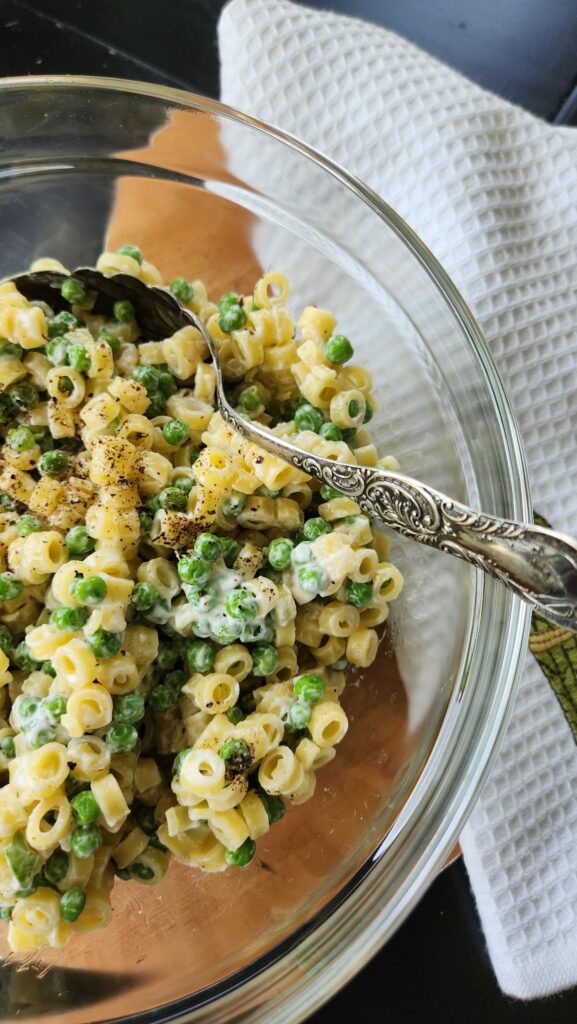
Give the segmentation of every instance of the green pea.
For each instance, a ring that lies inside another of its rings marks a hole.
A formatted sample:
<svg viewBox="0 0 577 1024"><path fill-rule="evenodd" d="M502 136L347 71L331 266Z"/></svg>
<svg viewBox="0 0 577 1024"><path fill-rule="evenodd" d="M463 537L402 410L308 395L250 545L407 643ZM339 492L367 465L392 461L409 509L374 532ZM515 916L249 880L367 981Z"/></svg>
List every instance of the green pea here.
<svg viewBox="0 0 577 1024"><path fill-rule="evenodd" d="M50 676L54 679L56 676L56 672L52 665L51 661L46 661L42 663L41 669L43 673Z"/></svg>
<svg viewBox="0 0 577 1024"><path fill-rule="evenodd" d="M225 762L228 768L234 771L243 772L249 769L252 759L252 753L250 748L247 743L242 740L234 738L229 738L224 742L219 751L219 755Z"/></svg>
<svg viewBox="0 0 577 1024"><path fill-rule="evenodd" d="M5 339L0 339L0 358L21 359L23 354L22 348L18 345L12 343Z"/></svg>
<svg viewBox="0 0 577 1024"><path fill-rule="evenodd" d="M143 694L136 691L114 696L113 701L113 720L117 722L134 725L143 719L145 712L145 700Z"/></svg>
<svg viewBox="0 0 577 1024"><path fill-rule="evenodd" d="M373 417L374 413L372 405L366 400L365 410L365 414L363 419L363 423L365 424L371 421Z"/></svg>
<svg viewBox="0 0 577 1024"><path fill-rule="evenodd" d="M188 495L180 488L172 486L164 488L158 496L160 507L165 509L182 511L187 508L188 500Z"/></svg>
<svg viewBox="0 0 577 1024"><path fill-rule="evenodd" d="M189 590L187 597L188 603L198 610L204 612L210 611L218 605L219 597L218 588L209 582L202 587Z"/></svg>
<svg viewBox="0 0 577 1024"><path fill-rule="evenodd" d="M100 813L100 808L96 799L90 789L77 794L71 801L71 806L75 819L82 825L86 825L95 821L98 817Z"/></svg>
<svg viewBox="0 0 577 1024"><path fill-rule="evenodd" d="M132 751L137 744L139 736L136 729L133 724L122 722L114 722L109 728L106 737L106 743L114 753L124 753Z"/></svg>
<svg viewBox="0 0 577 1024"><path fill-rule="evenodd" d="M318 433L324 422L324 417L321 411L313 406L309 403L305 403L296 410L294 417L295 428L299 431L309 430Z"/></svg>
<svg viewBox="0 0 577 1024"><path fill-rule="evenodd" d="M289 568L291 563L291 555L294 547L293 543L290 539L281 537L273 540L268 546L267 557L268 561L273 568L280 570L284 570Z"/></svg>
<svg viewBox="0 0 577 1024"><path fill-rule="evenodd" d="M240 303L231 303L220 311L219 322L219 326L224 333L228 333L240 329L245 326L247 319L246 313Z"/></svg>
<svg viewBox="0 0 577 1024"><path fill-rule="evenodd" d="M214 665L216 652L213 644L205 640L195 640L188 646L186 654L187 660L191 671L195 672L206 673L211 671Z"/></svg>
<svg viewBox="0 0 577 1024"><path fill-rule="evenodd" d="M165 423L162 429L163 435L168 444L175 447L180 446L186 442L190 436L190 431L188 425L182 420L178 418L174 418Z"/></svg>
<svg viewBox="0 0 577 1024"><path fill-rule="evenodd" d="M328 341L325 346L325 354L330 361L337 364L342 364L349 360L352 356L354 351L351 343L347 337L343 335L334 335Z"/></svg>
<svg viewBox="0 0 577 1024"><path fill-rule="evenodd" d="M73 277L68 277L63 283L61 287L61 294L64 299L71 304L82 304L86 299L86 289L83 283Z"/></svg>
<svg viewBox="0 0 577 1024"><path fill-rule="evenodd" d="M68 530L65 537L65 543L70 555L74 557L81 557L93 552L95 549L96 543L94 539L89 536L85 526L75 526Z"/></svg>
<svg viewBox="0 0 577 1024"><path fill-rule="evenodd" d="M31 735L28 738L28 742L33 749L37 749L46 744L54 741L56 734L55 728L47 728L33 730Z"/></svg>
<svg viewBox="0 0 577 1024"><path fill-rule="evenodd" d="M240 847L233 851L225 848L225 859L229 865L237 867L246 867L252 860L256 850L256 844L253 839L247 838Z"/></svg>
<svg viewBox="0 0 577 1024"><path fill-rule="evenodd" d="M17 410L8 393L2 392L0 395L0 424L7 424L17 416Z"/></svg>
<svg viewBox="0 0 577 1024"><path fill-rule="evenodd" d="M35 532L41 531L43 528L39 519L35 516L28 514L24 514L15 525L16 532L21 537L26 537Z"/></svg>
<svg viewBox="0 0 577 1024"><path fill-rule="evenodd" d="M75 886L63 893L60 899L60 915L62 919L70 923L76 921L84 909L86 902L86 895L81 887Z"/></svg>
<svg viewBox="0 0 577 1024"><path fill-rule="evenodd" d="M343 440L348 443L348 441L352 439L356 436L357 432L357 426L342 429L343 436Z"/></svg>
<svg viewBox="0 0 577 1024"><path fill-rule="evenodd" d="M58 381L58 390L62 393L68 395L72 393L74 389L73 383L70 377L66 376L61 376Z"/></svg>
<svg viewBox="0 0 577 1024"><path fill-rule="evenodd" d="M271 796L263 791L259 794L264 805L269 819L270 825L280 820L284 817L286 810L285 804L281 797L277 797Z"/></svg>
<svg viewBox="0 0 577 1024"><path fill-rule="evenodd" d="M239 706L235 706L227 710L225 714L231 724L236 725L240 723L245 717L242 711Z"/></svg>
<svg viewBox="0 0 577 1024"><path fill-rule="evenodd" d="M342 493L332 487L328 485L323 485L320 489L320 494L324 501L330 501L342 497Z"/></svg>
<svg viewBox="0 0 577 1024"><path fill-rule="evenodd" d="M47 327L49 339L59 338L67 332L81 326L81 321L73 314L69 311L64 310L52 317L47 319ZM48 355L48 344L46 350Z"/></svg>
<svg viewBox="0 0 577 1024"><path fill-rule="evenodd" d="M182 748L177 754L174 759L173 764L172 771L173 775L178 776L182 767L183 760L192 748Z"/></svg>
<svg viewBox="0 0 577 1024"><path fill-rule="evenodd" d="M90 606L95 606L101 603L106 597L108 592L108 588L105 580L101 577L97 575L93 576L82 577L73 581L70 587L70 592L80 604Z"/></svg>
<svg viewBox="0 0 577 1024"><path fill-rule="evenodd" d="M99 628L92 634L85 638L92 651L97 659L104 659L112 657L120 651L122 644L122 635Z"/></svg>
<svg viewBox="0 0 577 1024"><path fill-rule="evenodd" d="M143 262L143 256L142 252L138 246L131 244L126 244L117 249L118 254L127 256L133 259L141 266Z"/></svg>
<svg viewBox="0 0 577 1024"><path fill-rule="evenodd" d="M320 436L326 440L334 442L339 442L343 440L342 430L335 424L331 422L325 422L321 427L319 432Z"/></svg>
<svg viewBox="0 0 577 1024"><path fill-rule="evenodd" d="M171 293L182 303L189 303L193 296L193 289L191 283L182 277L176 277L170 284L169 288Z"/></svg>
<svg viewBox="0 0 577 1024"><path fill-rule="evenodd" d="M311 718L311 709L310 704L303 700L296 700L288 708L286 717L287 723L294 730L299 731L307 728Z"/></svg>
<svg viewBox="0 0 577 1024"><path fill-rule="evenodd" d="M251 622L242 622L241 640L244 643L267 642L274 638L274 628L265 620L258 620Z"/></svg>
<svg viewBox="0 0 577 1024"><path fill-rule="evenodd" d="M133 304L128 300L121 300L114 303L113 308L113 316L116 321L122 323L129 323L134 321L135 317L135 312Z"/></svg>
<svg viewBox="0 0 577 1024"><path fill-rule="evenodd" d="M313 560L312 547L310 543L303 541L294 547L291 553L291 563L296 566L306 565Z"/></svg>
<svg viewBox="0 0 577 1024"><path fill-rule="evenodd" d="M253 593L248 589L244 587L240 587L234 589L226 598L225 606L228 614L232 618L247 621L257 618L258 607L256 599Z"/></svg>
<svg viewBox="0 0 577 1024"><path fill-rule="evenodd" d="M220 538L209 532L205 532L198 535L195 541L194 548L196 554L207 562L211 563L217 561L221 556L223 552L223 545Z"/></svg>
<svg viewBox="0 0 577 1024"><path fill-rule="evenodd" d="M306 539L311 541L321 536L332 532L332 525L321 517L315 517L305 521L303 528L303 533Z"/></svg>
<svg viewBox="0 0 577 1024"><path fill-rule="evenodd" d="M141 511L139 513L140 531L140 535L143 536L150 532L153 524L153 516L152 516L146 512Z"/></svg>
<svg viewBox="0 0 577 1024"><path fill-rule="evenodd" d="M68 873L69 863L69 857L65 850L60 849L56 849L48 858L43 867L43 874L48 881L56 885L64 879Z"/></svg>
<svg viewBox="0 0 577 1024"><path fill-rule="evenodd" d="M14 645L13 637L8 627L4 624L0 624L0 648L5 654L10 655Z"/></svg>
<svg viewBox="0 0 577 1024"><path fill-rule="evenodd" d="M17 667L23 670L30 672L39 667L39 663L34 659L25 641L23 641L18 644L13 653L13 660Z"/></svg>
<svg viewBox="0 0 577 1024"><path fill-rule="evenodd" d="M132 590L131 601L137 610L144 613L151 610L155 605L159 598L159 594L154 586L146 582L137 582Z"/></svg>
<svg viewBox="0 0 577 1024"><path fill-rule="evenodd" d="M175 478L172 482L172 486L176 487L184 491L184 493L189 494L193 486L193 480L186 476L184 476Z"/></svg>
<svg viewBox="0 0 577 1024"><path fill-rule="evenodd" d="M173 668L176 664L180 657L179 649L172 643L160 642L159 649L155 664L158 669L164 672Z"/></svg>
<svg viewBox="0 0 577 1024"><path fill-rule="evenodd" d="M41 474L54 478L62 477L68 468L69 463L67 454L60 450L44 452L41 456L38 465Z"/></svg>
<svg viewBox="0 0 577 1024"><path fill-rule="evenodd" d="M238 403L245 411L254 411L262 405L261 397L257 387L252 385L240 391L238 398Z"/></svg>
<svg viewBox="0 0 577 1024"><path fill-rule="evenodd" d="M199 457L200 453L200 449L191 449L188 456L189 460L189 463L192 467Z"/></svg>
<svg viewBox="0 0 577 1024"><path fill-rule="evenodd" d="M24 412L31 408L35 407L39 402L39 394L35 387L26 383L20 383L9 389L9 396L12 401L20 410Z"/></svg>
<svg viewBox="0 0 577 1024"><path fill-rule="evenodd" d="M105 342L111 348L114 358L119 355L121 347L121 341L112 331L104 329L105 330L100 331L97 338L98 342Z"/></svg>
<svg viewBox="0 0 577 1024"><path fill-rule="evenodd" d="M232 491L231 495L222 502L221 509L224 515L236 518L245 508L247 504L247 499L245 495L239 492Z"/></svg>
<svg viewBox="0 0 577 1024"><path fill-rule="evenodd" d="M87 825L78 825L74 830L70 840L70 849L74 856L84 860L88 857L91 857L102 844L102 838L98 826L92 823Z"/></svg>
<svg viewBox="0 0 577 1024"><path fill-rule="evenodd" d="M20 503L9 494L6 492L0 491L0 508L10 511L17 511Z"/></svg>
<svg viewBox="0 0 577 1024"><path fill-rule="evenodd" d="M239 297L237 293L232 292L228 292L223 294L220 298L218 304L218 308L220 312L224 311L226 309L230 306L239 304Z"/></svg>
<svg viewBox="0 0 577 1024"><path fill-rule="evenodd" d="M14 836L11 843L5 850L5 858L16 881L23 890L32 887L34 877L39 870L41 862L38 854L28 844L22 832L17 832Z"/></svg>
<svg viewBox="0 0 577 1024"><path fill-rule="evenodd" d="M43 698L42 702L42 706L48 713L55 724L57 724L61 720L67 709L67 700L62 694L51 694Z"/></svg>
<svg viewBox="0 0 577 1024"><path fill-rule="evenodd" d="M15 748L14 737L10 735L2 737L0 740L0 753L8 760L12 760L15 756Z"/></svg>
<svg viewBox="0 0 577 1024"><path fill-rule="evenodd" d="M252 673L257 676L267 676L273 674L277 669L279 659L277 649L271 645L267 644L257 644L251 651L253 662Z"/></svg>
<svg viewBox="0 0 577 1024"><path fill-rule="evenodd" d="M41 706L41 698L37 696L29 694L25 694L20 697L17 706L17 716L22 728L26 728L35 718Z"/></svg>
<svg viewBox="0 0 577 1024"><path fill-rule="evenodd" d="M9 447L16 452L24 452L33 448L36 444L36 440L31 430L25 426L20 426L8 431L6 440Z"/></svg>
<svg viewBox="0 0 577 1024"><path fill-rule="evenodd" d="M91 364L90 357L84 346L75 344L68 347L68 364L76 371L83 374L88 372Z"/></svg>
<svg viewBox="0 0 577 1024"><path fill-rule="evenodd" d="M77 793L89 790L91 785L87 782L80 780L69 774L65 781L65 788L68 799L71 800Z"/></svg>
<svg viewBox="0 0 577 1024"><path fill-rule="evenodd" d="M242 623L233 619L228 619L227 621L216 623L212 628L212 636L221 646L226 646L235 642L238 640L242 631Z"/></svg>
<svg viewBox="0 0 577 1024"><path fill-rule="evenodd" d="M131 876L141 881L151 881L154 877L154 870L149 866L137 861L131 867Z"/></svg>
<svg viewBox="0 0 577 1024"><path fill-rule="evenodd" d="M176 393L178 389L178 385L173 375L169 372L161 370L158 376L158 385L161 394L166 400Z"/></svg>
<svg viewBox="0 0 577 1024"><path fill-rule="evenodd" d="M69 342L64 337L55 337L54 339L47 342L45 349L48 360L55 366L59 366L68 365L68 354Z"/></svg>
<svg viewBox="0 0 577 1024"><path fill-rule="evenodd" d="M8 907L4 906L0 908L0 920L6 923L9 923L11 919L13 907Z"/></svg>
<svg viewBox="0 0 577 1024"><path fill-rule="evenodd" d="M67 630L78 631L83 627L87 620L89 615L88 611L84 608L61 607L53 611L50 615L50 622L59 630Z"/></svg>
<svg viewBox="0 0 577 1024"><path fill-rule="evenodd" d="M325 696L325 684L323 680L319 675L308 673L295 679L293 685L295 695L303 701L309 704L317 703Z"/></svg>
<svg viewBox="0 0 577 1024"><path fill-rule="evenodd" d="M222 541L223 557L225 564L228 568L232 568L237 559L242 547L239 542L232 538L223 538Z"/></svg>
<svg viewBox="0 0 577 1024"><path fill-rule="evenodd" d="M201 587L208 582L211 572L211 564L203 559L193 555L187 555L180 559L177 566L178 575L183 582L197 587Z"/></svg>
<svg viewBox="0 0 577 1024"><path fill-rule="evenodd" d="M298 570L298 579L302 590L309 594L317 594L326 586L327 580L327 576L326 571L320 566L314 564L309 566L301 566Z"/></svg>
<svg viewBox="0 0 577 1024"><path fill-rule="evenodd" d="M177 704L180 694L169 685L165 683L158 685L151 690L148 696L148 702L151 708L156 711L167 711Z"/></svg>
<svg viewBox="0 0 577 1024"><path fill-rule="evenodd" d="M347 602L359 608L367 604L373 598L373 589L372 584L368 583L357 582L347 579L345 583L345 598Z"/></svg>
<svg viewBox="0 0 577 1024"><path fill-rule="evenodd" d="M153 366L146 364L141 364L136 366L132 374L133 379L144 387L150 395L158 390L158 378L156 370Z"/></svg>

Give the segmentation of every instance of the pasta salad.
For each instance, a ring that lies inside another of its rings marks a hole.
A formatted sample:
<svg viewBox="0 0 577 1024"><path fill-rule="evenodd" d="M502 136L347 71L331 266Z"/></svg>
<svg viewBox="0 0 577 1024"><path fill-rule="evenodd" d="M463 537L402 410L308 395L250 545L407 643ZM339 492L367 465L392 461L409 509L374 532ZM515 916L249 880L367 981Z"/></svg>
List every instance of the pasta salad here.
<svg viewBox="0 0 577 1024"><path fill-rule="evenodd" d="M73 933L99 929L111 919L111 891L116 878L151 885L161 881L171 859L212 873L252 862L258 840L285 814L285 803L300 804L313 796L317 771L331 760L349 725L340 701L348 667L368 667L377 655L378 628L402 586L401 573L388 561L388 542L353 501L244 439L224 422L215 405L215 376L201 333L191 325L164 339L143 338L130 300L117 301L105 314L95 311L95 295L54 260L42 259L31 267L68 273L54 307L27 300L11 281L0 284L0 915L7 924L9 945L17 952L64 945ZM350 362L354 350L329 311L309 305L295 325L286 307L288 281L273 271L258 280L251 295L224 294L215 305L201 281L176 278L168 287L177 299L201 318L218 348L230 401L242 414L309 451L344 462L395 467L394 458L379 460L367 428L373 413L370 373ZM96 267L108 275L125 272L157 285L161 275L133 244L101 256Z"/></svg>

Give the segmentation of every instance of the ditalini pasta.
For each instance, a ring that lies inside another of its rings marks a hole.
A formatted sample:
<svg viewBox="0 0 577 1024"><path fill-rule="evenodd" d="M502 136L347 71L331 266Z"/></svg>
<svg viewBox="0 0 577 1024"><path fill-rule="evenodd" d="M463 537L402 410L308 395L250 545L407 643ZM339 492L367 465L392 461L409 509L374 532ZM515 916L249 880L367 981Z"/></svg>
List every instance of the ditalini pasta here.
<svg viewBox="0 0 577 1024"><path fill-rule="evenodd" d="M13 951L63 946L74 931L99 929L111 920L110 893L115 878L153 884L163 879L171 857L207 872L245 866L254 858L256 842L283 816L286 802L299 804L313 796L317 771L331 760L349 725L340 701L348 666L368 667L377 653L377 631L402 587L402 576L389 560L388 544L354 502L245 440L225 423L215 407L215 374L199 330L188 326L167 339L143 339L130 300L117 301L106 315L93 312L95 296L69 275L54 308L27 300L10 281L0 285L0 888L0 911ZM380 464L367 429L373 410L370 374L352 363L353 348L328 311L308 306L295 326L286 308L289 286L281 272L263 274L250 295L225 294L214 305L201 282L175 278L169 290L204 321L218 348L231 401L244 414L306 449L346 463ZM101 255L97 265L105 274L127 273L159 285L161 276L134 245ZM54 260L41 260L32 269L63 268Z"/></svg>

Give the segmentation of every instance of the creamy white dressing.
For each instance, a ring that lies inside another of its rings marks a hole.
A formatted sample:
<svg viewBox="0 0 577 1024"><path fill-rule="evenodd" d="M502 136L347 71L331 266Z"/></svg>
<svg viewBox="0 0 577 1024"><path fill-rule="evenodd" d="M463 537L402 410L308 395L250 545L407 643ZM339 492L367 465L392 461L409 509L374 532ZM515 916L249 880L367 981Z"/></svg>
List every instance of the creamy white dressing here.
<svg viewBox="0 0 577 1024"><path fill-rule="evenodd" d="M333 533L320 536L311 542L303 542L294 549L293 560L296 551L296 564L291 564L291 568L283 573L283 580L292 593L296 602L300 605L309 603L318 596L328 596L335 593L339 589L347 575L350 565L350 543ZM303 588L298 575L300 569L305 567L318 568L321 572L320 586L312 592Z"/></svg>
<svg viewBox="0 0 577 1024"><path fill-rule="evenodd" d="M204 596L200 587L200 599L197 606L189 603L176 605L172 610L171 617L174 628L179 634L186 636L193 635L203 638L217 638L224 631L242 641L249 642L265 638L270 631L264 616L257 616L248 623L230 616L226 609L226 601L231 592L241 586L249 587L249 582L245 581L241 573L223 566L213 568L208 587L209 592ZM191 585L184 583L182 588L186 596L197 589Z"/></svg>
<svg viewBox="0 0 577 1024"><path fill-rule="evenodd" d="M56 737L57 726L52 715L47 707L39 704L35 714L23 723L19 714L19 704L18 697L13 706L10 723L14 729L24 732L28 743L31 747L35 747L40 735L43 731L47 730Z"/></svg>

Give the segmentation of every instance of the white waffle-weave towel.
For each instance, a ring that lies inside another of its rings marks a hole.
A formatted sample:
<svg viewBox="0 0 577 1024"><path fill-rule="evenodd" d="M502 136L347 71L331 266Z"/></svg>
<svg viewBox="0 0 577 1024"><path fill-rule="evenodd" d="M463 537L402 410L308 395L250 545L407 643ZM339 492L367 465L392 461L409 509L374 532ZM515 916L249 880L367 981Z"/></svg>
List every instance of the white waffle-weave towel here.
<svg viewBox="0 0 577 1024"><path fill-rule="evenodd" d="M301 7L285 0L232 0L222 14L219 30L223 100L295 134L366 181L413 226L454 279L479 320L508 389L524 439L536 508L559 529L577 534L577 135L572 129L551 127L482 89L392 33L361 21ZM528 1000L577 984L577 750L555 696L537 664L529 658L512 721L488 782L462 836L463 849L492 961L501 987L508 994Z"/></svg>

